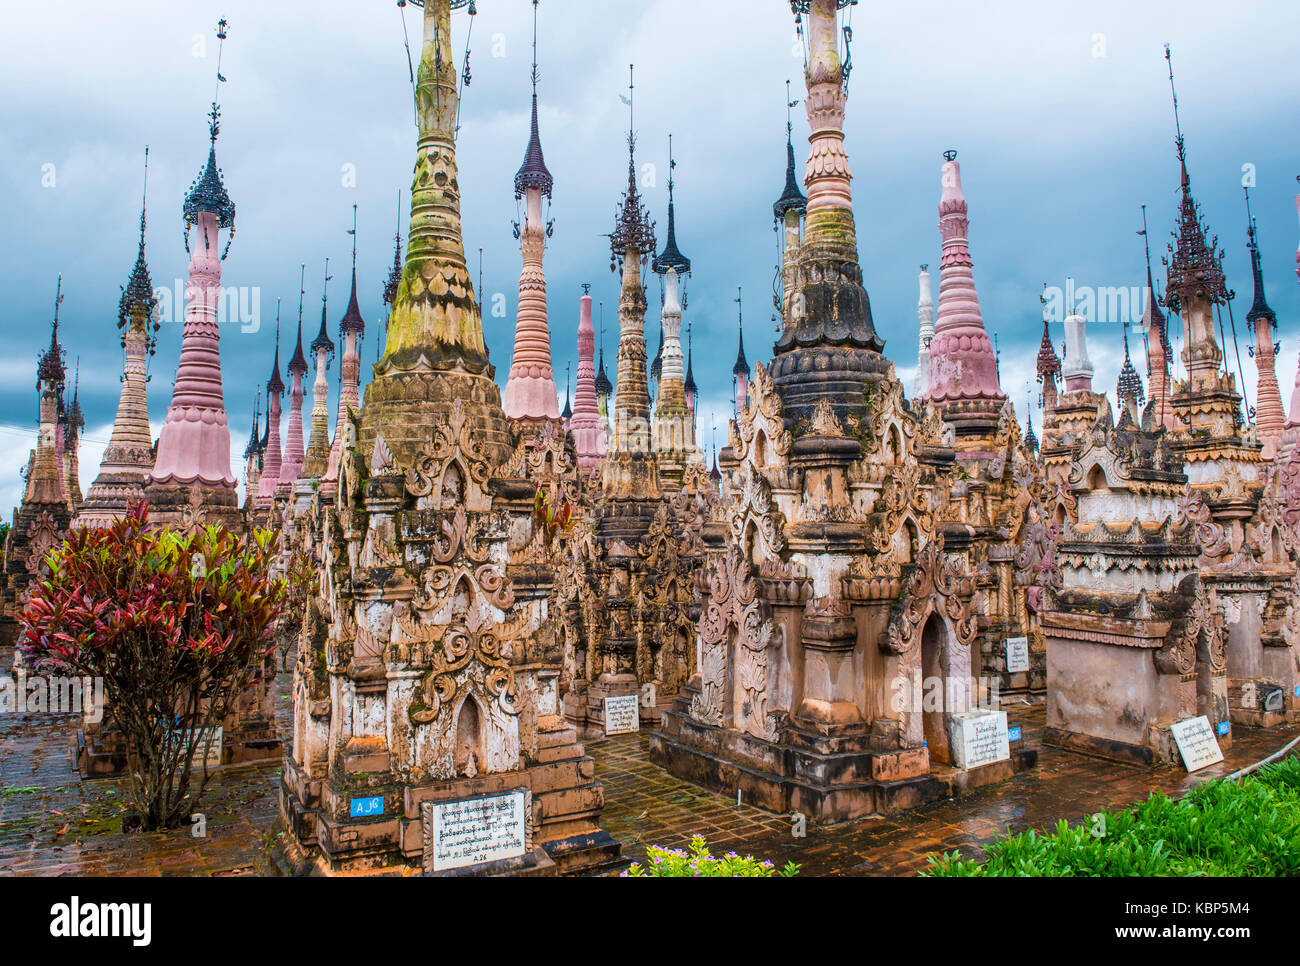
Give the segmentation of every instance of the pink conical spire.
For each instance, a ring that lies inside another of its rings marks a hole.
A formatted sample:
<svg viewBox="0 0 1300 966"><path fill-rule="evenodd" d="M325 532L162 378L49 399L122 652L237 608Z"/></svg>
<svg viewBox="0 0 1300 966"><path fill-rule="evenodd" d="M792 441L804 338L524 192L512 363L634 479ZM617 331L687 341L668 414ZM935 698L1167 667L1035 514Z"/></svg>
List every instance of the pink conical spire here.
<svg viewBox="0 0 1300 966"><path fill-rule="evenodd" d="M180 356L171 405L159 437L155 464L147 484L151 486L197 486L233 490L237 483L230 467L230 436L223 398L217 308L221 290L223 250L220 246L220 231L234 232L235 207L224 186L215 156L215 144L218 137L220 110L215 100L210 115L210 151L205 168L190 190L183 205L187 243L191 256L186 294L187 306ZM224 20L217 34L224 41Z"/></svg>
<svg viewBox="0 0 1300 966"><path fill-rule="evenodd" d="M601 461L604 457L608 442L604 423L600 415L595 386L594 348L595 340L592 318L592 299L589 293L589 286L584 284L584 293L580 300L580 316L578 330L578 348L579 356L575 402L570 428L574 438L580 467L587 469Z"/></svg>
<svg viewBox="0 0 1300 966"><path fill-rule="evenodd" d="M969 251L967 205L962 192L960 173L955 151L948 151L942 169L942 194L939 209L942 244L940 288L934 338L930 350L930 377L929 398L938 401L979 399L1002 401L1007 398L1000 388L995 353L985 330L973 280L973 262Z"/></svg>
<svg viewBox="0 0 1300 966"><path fill-rule="evenodd" d="M268 440L256 504L263 507L272 503L282 468L282 451L280 439L280 427L282 407L281 400L285 389L280 374L279 351L279 304L277 299L277 323L276 346L272 372L266 387L268 396Z"/></svg>
<svg viewBox="0 0 1300 966"><path fill-rule="evenodd" d="M300 290L300 304L296 350L287 368L291 376L290 397L290 415L282 465L278 483L278 490L285 494L291 493L301 472L305 459L303 417L304 383L308 367L303 349L302 334L302 294Z"/></svg>
<svg viewBox="0 0 1300 966"><path fill-rule="evenodd" d="M516 177L516 199L524 198L526 211L524 224L519 231L523 264L519 284L519 297L513 357L503 399L503 409L508 419L532 422L559 420L560 412L552 367L543 261L549 227L542 220L542 197L551 198L553 182L543 160L538 124L536 45L536 9L535 5L533 87L530 139L524 162Z"/></svg>
<svg viewBox="0 0 1300 966"><path fill-rule="evenodd" d="M353 239L353 261L350 300L344 317L340 323L340 333L344 346L340 369L340 385L334 437L331 446L322 488L327 493L333 492L337 483L349 411L360 413L359 378L360 374L359 339L364 332L365 324L360 313L357 294L355 234L354 228Z"/></svg>

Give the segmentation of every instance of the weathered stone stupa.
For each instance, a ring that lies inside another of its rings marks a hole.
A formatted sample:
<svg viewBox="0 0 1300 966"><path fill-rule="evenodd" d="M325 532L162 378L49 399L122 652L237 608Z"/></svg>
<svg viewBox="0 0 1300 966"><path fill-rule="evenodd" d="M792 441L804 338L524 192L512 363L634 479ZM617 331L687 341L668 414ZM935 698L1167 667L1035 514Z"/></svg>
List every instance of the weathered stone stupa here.
<svg viewBox="0 0 1300 966"><path fill-rule="evenodd" d="M968 757L967 729L1000 713L975 708L985 577L974 570L966 521L972 511L952 469L955 456L936 411L924 422L913 412L872 328L856 253L847 164L842 148L845 96L837 0L809 0L792 4L809 45L806 74L812 150L808 168L808 216L802 244L785 255L791 270L784 295L783 326L770 367L757 365L722 454L722 497L703 502L691 531L700 533L707 562L697 580L699 672L679 694L651 739L651 758L674 774L775 812L800 811L816 822L831 822L898 810L1005 776L1034 757L1019 750ZM938 705L921 703L920 692L927 685L944 693Z"/></svg>
<svg viewBox="0 0 1300 966"><path fill-rule="evenodd" d="M118 320L124 356L121 391L111 437L102 457L99 471L75 519L76 527L103 527L122 517L144 498L146 480L154 465L152 437L149 421L146 391L148 360L152 354L159 325L154 318L156 302L145 256L146 207L142 200L138 256L119 303Z"/></svg>
<svg viewBox="0 0 1300 966"><path fill-rule="evenodd" d="M45 556L67 536L72 518L65 482L62 478L57 449L59 411L66 375L63 348L59 341L59 308L62 300L61 275L57 287L50 345L38 360L36 387L39 393L37 446L29 462L22 502L16 510L4 545L3 580L0 584L0 645L15 645L18 634L18 616L25 605L30 585L45 573Z"/></svg>
<svg viewBox="0 0 1300 966"><path fill-rule="evenodd" d="M544 532L533 524L531 493L499 473L515 451L484 347L479 309L465 268L455 154L458 89L451 42L451 0L427 0L416 96L419 130L409 246L382 356L359 413L339 420L337 495L318 494L312 509L322 532L321 591L309 601L295 678L295 744L285 763L281 811L288 830L283 863L300 870L349 871L421 869L429 875L577 873L616 859L619 846L597 827L604 792L559 708L560 656L538 587L545 575Z"/></svg>
<svg viewBox="0 0 1300 966"><path fill-rule="evenodd" d="M830 0L830 19L822 16L828 0L796 0L794 10L809 13L806 111L812 131L805 180L807 196L804 238L796 258L786 257L788 272L781 334L775 346L770 373L786 404L785 417L789 425L811 417L821 399L828 399L838 418L861 414L865 390L883 378L888 366L881 354L885 344L875 331L859 264L851 192L851 173L844 147L843 123L847 98L837 47L839 36L834 15L835 0Z"/></svg>
<svg viewBox="0 0 1300 966"><path fill-rule="evenodd" d="M651 402L647 379L645 328L646 298L642 273L655 251L654 223L643 205L637 182L636 135L630 124L628 136L628 180L611 238L611 268L622 270L619 312L618 381L611 438L603 464L599 492L586 520L577 524L556 584L554 609L564 616L566 676L565 714L584 737L605 735L609 700L640 701L642 722L657 722L660 708L682 687L692 665L689 608L693 554L680 543L679 521L665 496L650 418ZM683 471L681 489L695 489Z"/></svg>

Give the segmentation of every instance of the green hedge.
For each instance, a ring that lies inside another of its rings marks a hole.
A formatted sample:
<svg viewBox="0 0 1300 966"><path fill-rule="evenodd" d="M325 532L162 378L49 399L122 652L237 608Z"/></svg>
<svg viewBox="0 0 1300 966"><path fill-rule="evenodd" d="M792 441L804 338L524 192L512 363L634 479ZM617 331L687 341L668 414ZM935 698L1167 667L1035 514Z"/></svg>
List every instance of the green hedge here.
<svg viewBox="0 0 1300 966"><path fill-rule="evenodd" d="M1002 839L988 847L984 861L964 860L957 851L930 857L931 876L1300 876L1300 758L1292 757L1237 781L1213 780L1195 788L1179 801L1157 792L1131 809L1097 815L1072 828L1063 820L1051 835L1030 831Z"/></svg>

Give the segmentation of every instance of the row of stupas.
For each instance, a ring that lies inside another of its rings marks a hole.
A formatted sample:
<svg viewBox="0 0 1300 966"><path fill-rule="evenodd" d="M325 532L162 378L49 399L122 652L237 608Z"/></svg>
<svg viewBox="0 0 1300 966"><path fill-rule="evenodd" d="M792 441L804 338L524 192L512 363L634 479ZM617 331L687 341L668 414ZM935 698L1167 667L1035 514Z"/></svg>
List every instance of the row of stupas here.
<svg viewBox="0 0 1300 966"><path fill-rule="evenodd" d="M616 390L597 351L590 292L579 299L576 404L559 408L543 269L552 185L539 134L535 1L531 129L514 190L524 206L516 347L503 393L496 383L462 240L456 133L462 98L450 40L453 0L427 0L415 100L418 123L408 241L385 295L390 319L362 401L354 272L333 441L325 454L329 333L317 337L312 429L302 447L306 360L300 327L292 359L288 457L279 439L283 385L278 354L249 444L249 520L282 525L294 548L312 553L319 578L300 617L293 688L294 741L286 743L275 859L285 871L529 874L593 872L617 861L620 845L599 827L605 794L581 741L638 724L651 727L650 758L673 774L780 814L798 810L819 823L897 812L999 780L1036 763L1036 748L1010 736L992 691L1047 700L1048 741L1128 761L1171 760L1173 725L1203 713L1226 742L1234 729L1300 717L1296 567L1300 539L1300 422L1284 421L1271 460L1261 439L1277 429L1273 403L1261 397L1253 427L1214 336L1213 313L1225 296L1220 256L1200 226L1179 134L1183 197L1163 305L1184 318L1186 378L1177 380L1157 300L1147 303L1148 407L1130 357L1118 384L1119 416L1093 387L1085 318L1070 314L1063 362L1044 323L1042 441L1017 421L979 305L960 164L950 151L939 168L939 296L922 268L918 373L910 400L876 329L862 272L846 145L846 0L793 0L804 55L810 147L801 189L789 123L785 187L772 210L781 237L780 330L770 363L751 363L738 343L735 412L711 474L696 443L690 337L684 367L681 334L691 262L678 247L672 176L664 251L638 188L635 125L628 125L627 183L610 236L611 266L620 273ZM224 428L215 320L202 296L191 301L172 411L143 486L147 499L188 486L185 520L221 521L234 506L233 478L208 453ZM234 225L212 151L194 212L193 288L220 282L219 232ZM1275 318L1267 309L1252 222L1257 364L1270 365ZM645 334L648 274L661 274L660 349L650 361ZM63 371L42 380L42 427L57 425ZM501 837L489 852L454 834L465 822ZM62 499L52 430L42 491Z"/></svg>

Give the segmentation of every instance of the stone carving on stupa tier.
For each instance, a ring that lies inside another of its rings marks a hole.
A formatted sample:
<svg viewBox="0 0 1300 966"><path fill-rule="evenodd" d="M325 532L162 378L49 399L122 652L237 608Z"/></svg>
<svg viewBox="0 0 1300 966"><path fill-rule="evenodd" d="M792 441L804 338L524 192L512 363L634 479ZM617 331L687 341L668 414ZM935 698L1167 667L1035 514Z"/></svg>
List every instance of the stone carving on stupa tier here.
<svg viewBox="0 0 1300 966"><path fill-rule="evenodd" d="M64 541L73 519L65 481L61 474L57 443L60 403L66 376L64 350L59 341L59 309L62 299L60 276L57 288L50 344L38 360L36 385L39 395L37 445L28 464L22 501L15 511L3 549L3 569L0 575L0 645L14 646L19 632L18 618L26 604L30 586L46 572L46 555ZM21 652L14 650L15 667L21 662Z"/></svg>
<svg viewBox="0 0 1300 966"><path fill-rule="evenodd" d="M991 346L988 360L993 395L982 408L985 435L978 450L932 400L914 410L872 327L857 257L847 159L843 154L844 82L835 0L794 3L796 15L807 21L810 140L807 217L802 239L790 224L786 238L782 327L771 364L756 366L719 461L724 479L714 524L700 530L707 558L699 581L698 670L651 737L651 757L671 772L710 787L736 788L743 800L777 812L798 810L823 823L891 812L1008 776L1037 757L1022 746L987 758L966 757L975 722L1000 719L981 687L989 629L1013 626L1013 599L1037 587L1036 604L1054 580L1045 488L1034 506L1013 499L1017 481L1035 473L1004 395L999 398ZM960 366L953 364L944 383L957 390ZM956 259L946 242L944 266L970 260Z"/></svg>
<svg viewBox="0 0 1300 966"><path fill-rule="evenodd" d="M1230 550L1204 508L1189 501L1181 459L1166 443L1164 431L1141 431L1123 416L1117 427L1106 412L1098 418L1071 471L1070 487L1078 500L1078 519L1066 522L1055 550L1062 577L1042 618L1048 649L1047 741L1088 754L1144 764L1180 761L1169 727L1182 720L1204 714L1215 727L1222 747L1230 744L1227 635L1215 585L1202 576L1208 557L1225 560Z"/></svg>
<svg viewBox="0 0 1300 966"><path fill-rule="evenodd" d="M380 360L359 410L343 410L336 432L337 472L333 495L318 493L306 513L318 540L319 589L308 599L294 681L295 740L281 779L283 835L276 861L292 871L421 871L428 875L578 873L616 862L620 846L598 827L604 792L561 709L562 643L547 608L556 536L564 528L563 502L580 498L576 454L564 436L516 432L508 425L483 341L482 323L464 260L455 154L459 78L450 41L451 0L428 0L416 95L419 132L409 245Z"/></svg>

